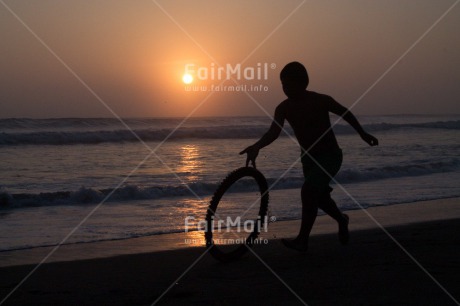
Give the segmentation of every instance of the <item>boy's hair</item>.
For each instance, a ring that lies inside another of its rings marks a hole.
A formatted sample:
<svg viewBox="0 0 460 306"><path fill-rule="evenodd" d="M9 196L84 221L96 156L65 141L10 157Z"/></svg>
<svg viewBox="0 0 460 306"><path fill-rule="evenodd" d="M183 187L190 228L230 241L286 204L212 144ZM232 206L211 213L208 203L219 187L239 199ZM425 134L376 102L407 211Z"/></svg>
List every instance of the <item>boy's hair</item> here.
<svg viewBox="0 0 460 306"><path fill-rule="evenodd" d="M280 78L281 80L286 79L294 80L300 83L300 82L304 83L306 89L309 83L309 79L308 74L306 69L301 63L297 62L292 62L290 63L289 63L284 67L280 73Z"/></svg>

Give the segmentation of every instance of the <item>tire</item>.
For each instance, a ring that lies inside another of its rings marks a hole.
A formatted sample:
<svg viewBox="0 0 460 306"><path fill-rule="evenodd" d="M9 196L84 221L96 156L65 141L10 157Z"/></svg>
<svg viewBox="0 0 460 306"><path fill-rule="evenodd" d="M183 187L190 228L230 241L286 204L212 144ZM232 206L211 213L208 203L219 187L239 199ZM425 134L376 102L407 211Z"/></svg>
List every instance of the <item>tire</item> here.
<svg viewBox="0 0 460 306"><path fill-rule="evenodd" d="M209 253L216 259L222 262L229 262L239 258L248 251L248 247L252 247L254 240L258 237L261 228L263 228L267 213L269 198L268 187L267 180L261 172L252 167L241 167L231 172L221 183L216 190L210 202L210 204L207 210L206 219L205 237L206 243L206 247L209 248ZM237 181L245 177L250 177L254 178L259 188L261 196L259 214L260 222L255 222L254 230L250 234L243 244L229 252L225 252L215 245L212 238L213 234L212 230L213 228L212 224L219 202L227 190Z"/></svg>

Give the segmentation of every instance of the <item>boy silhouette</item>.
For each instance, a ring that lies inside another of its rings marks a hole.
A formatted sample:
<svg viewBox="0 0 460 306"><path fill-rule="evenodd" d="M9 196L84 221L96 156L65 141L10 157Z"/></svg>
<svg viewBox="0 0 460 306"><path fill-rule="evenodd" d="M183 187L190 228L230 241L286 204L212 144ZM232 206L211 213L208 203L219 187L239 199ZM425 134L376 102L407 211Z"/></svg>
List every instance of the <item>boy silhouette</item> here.
<svg viewBox="0 0 460 306"><path fill-rule="evenodd" d="M333 189L329 186L330 181L338 172L342 163L342 153L330 124L329 111L341 117L352 126L365 142L372 146L378 145L378 140L373 136L366 133L354 115L346 108L329 96L307 90L309 79L307 71L300 62L291 62L282 69L280 76L283 90L287 98L276 107L273 121L268 131L254 144L241 151L240 154L247 154L246 167L251 160L254 167L260 149L268 145L278 138L286 119L292 128L301 148L301 159L305 181L301 189L302 211L301 225L298 236L291 240L282 239L283 243L286 247L300 251L306 251L308 247L308 239L319 208L329 215L338 222L339 232L338 230L339 240L342 244L347 244L349 240L348 224L349 220L348 216L341 213L330 194Z"/></svg>

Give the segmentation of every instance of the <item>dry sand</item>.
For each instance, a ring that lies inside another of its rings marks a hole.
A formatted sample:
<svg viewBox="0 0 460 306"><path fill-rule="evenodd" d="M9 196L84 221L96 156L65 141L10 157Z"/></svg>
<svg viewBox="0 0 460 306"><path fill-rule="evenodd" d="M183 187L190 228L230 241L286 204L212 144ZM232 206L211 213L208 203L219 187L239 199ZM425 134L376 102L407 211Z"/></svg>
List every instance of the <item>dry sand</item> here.
<svg viewBox="0 0 460 306"><path fill-rule="evenodd" d="M158 305L300 305L304 303L310 305L457 305L460 300L460 199L445 199L352 211L348 213L351 218L351 240L349 246L342 246L337 242L336 226L327 216L319 217L315 226L308 253L301 254L283 247L278 238L294 236L299 227L299 221L270 223L269 232L263 235L270 241L267 245L256 245L253 250L238 261L226 264L219 263L206 253L204 247L192 247L184 243L184 239L197 237L198 233L164 235L134 239L62 246L5 300L4 305L150 305L159 298ZM35 249L0 253L0 299L4 299L36 266L52 249L47 247Z"/></svg>

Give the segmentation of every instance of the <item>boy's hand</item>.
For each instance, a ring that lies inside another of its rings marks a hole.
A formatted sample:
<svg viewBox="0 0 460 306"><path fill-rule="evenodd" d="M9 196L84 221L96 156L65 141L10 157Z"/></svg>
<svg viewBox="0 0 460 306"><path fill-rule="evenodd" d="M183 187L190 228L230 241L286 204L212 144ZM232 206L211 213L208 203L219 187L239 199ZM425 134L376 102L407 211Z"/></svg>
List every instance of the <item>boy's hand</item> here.
<svg viewBox="0 0 460 306"><path fill-rule="evenodd" d="M377 146L378 144L378 139L371 135L367 133L363 133L361 136L362 139L371 146Z"/></svg>
<svg viewBox="0 0 460 306"><path fill-rule="evenodd" d="M260 150L256 147L254 146L250 146L248 147L239 153L240 155L246 153L247 153L246 166L247 168L249 165L249 161L251 161L254 168L256 168L256 164L255 161L258 155L259 151Z"/></svg>

